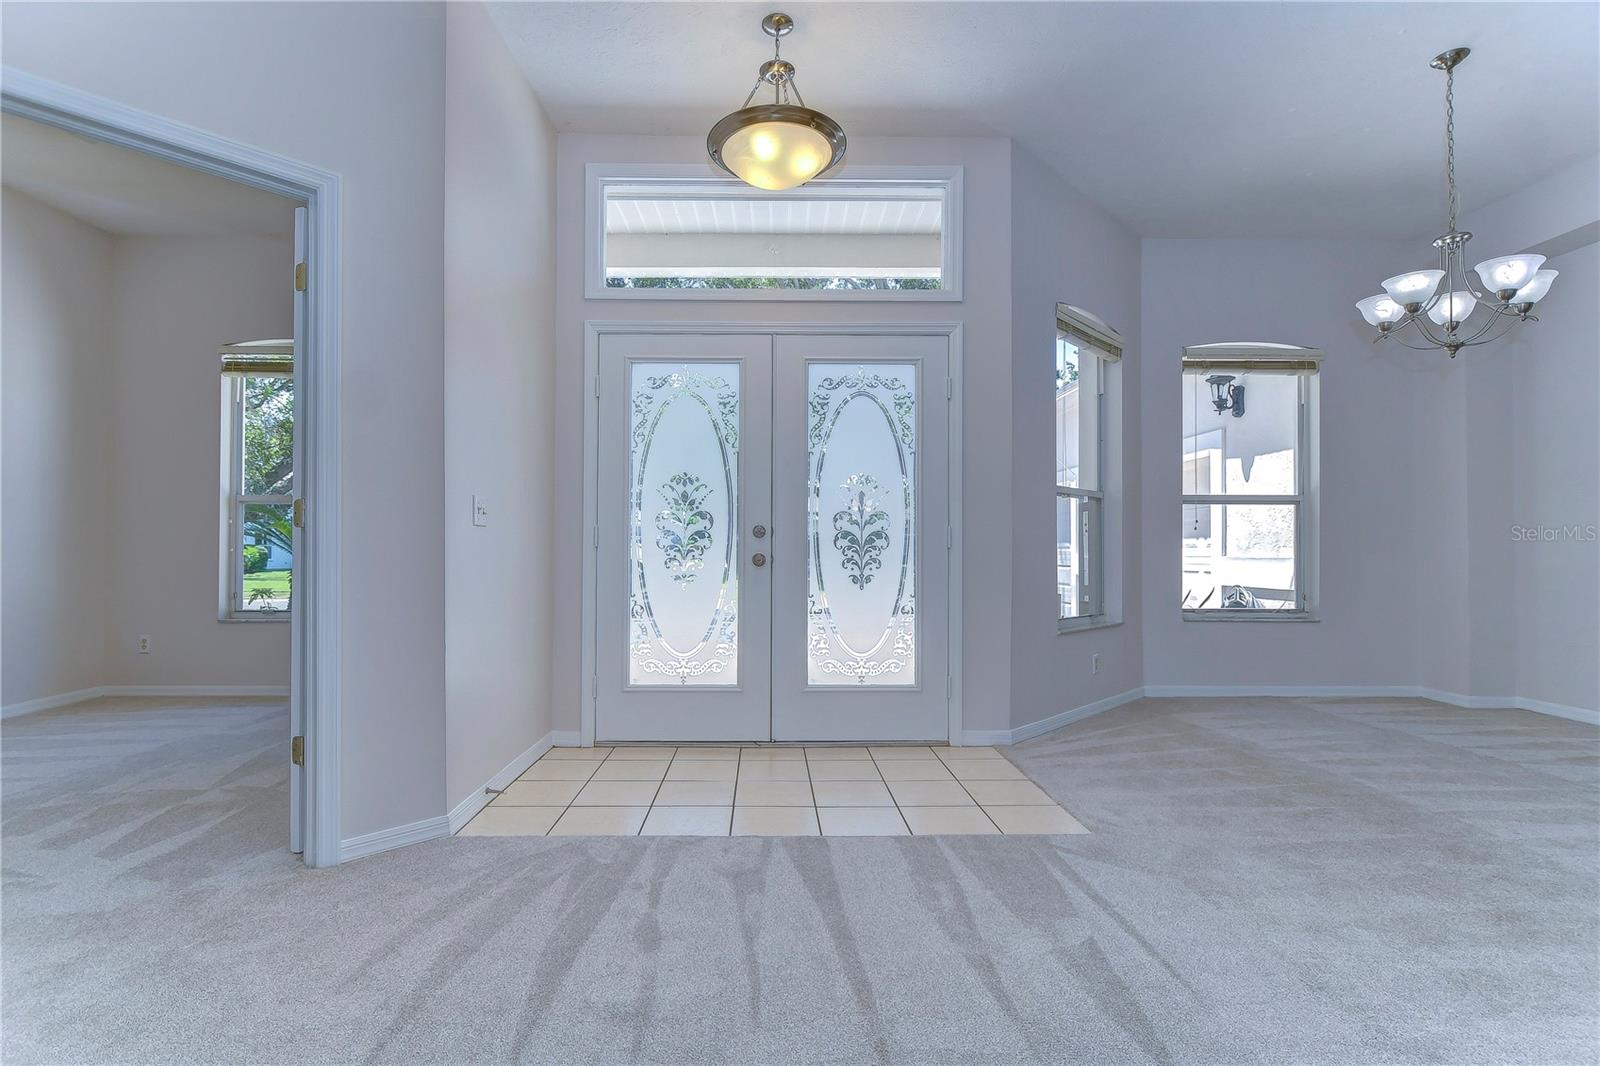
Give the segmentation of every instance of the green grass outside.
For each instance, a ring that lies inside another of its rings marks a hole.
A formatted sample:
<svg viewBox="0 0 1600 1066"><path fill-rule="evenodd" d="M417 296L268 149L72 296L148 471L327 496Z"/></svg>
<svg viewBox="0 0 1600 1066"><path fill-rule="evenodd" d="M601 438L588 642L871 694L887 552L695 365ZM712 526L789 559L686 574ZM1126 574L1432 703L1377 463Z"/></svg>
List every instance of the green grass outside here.
<svg viewBox="0 0 1600 1066"><path fill-rule="evenodd" d="M251 594L258 589L263 589L275 599L287 599L290 591L290 569L270 569L244 574L243 579L243 587L246 604L248 607Z"/></svg>

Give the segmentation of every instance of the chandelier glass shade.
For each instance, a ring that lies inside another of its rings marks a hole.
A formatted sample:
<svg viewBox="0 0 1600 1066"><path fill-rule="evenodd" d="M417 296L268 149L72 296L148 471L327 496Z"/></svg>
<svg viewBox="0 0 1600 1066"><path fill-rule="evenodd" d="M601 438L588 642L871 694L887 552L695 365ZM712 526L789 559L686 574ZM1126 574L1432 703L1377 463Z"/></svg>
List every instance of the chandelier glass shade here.
<svg viewBox="0 0 1600 1066"><path fill-rule="evenodd" d="M707 138L708 155L717 166L750 185L767 190L783 190L801 185L839 164L845 155L846 139L842 126L826 114L806 107L795 83L795 66L781 58L781 39L793 30L794 22L787 14L773 13L762 19L762 29L775 40L775 57L761 65L756 83L740 108L724 117L713 126ZM767 84L771 86L772 100L751 105L751 101Z"/></svg>
<svg viewBox="0 0 1600 1066"><path fill-rule="evenodd" d="M1378 330L1377 340L1391 339L1414 350L1444 350L1453 358L1461 348L1487 343L1500 337L1516 322L1537 321L1532 309L1548 293L1558 271L1541 269L1546 257L1536 254L1516 254L1485 260L1467 272L1466 246L1473 234L1458 229L1454 155L1454 70L1471 52L1463 46L1437 55L1429 65L1446 73L1446 180L1448 231L1433 242L1439 254L1439 269L1412 270L1383 280L1384 293L1358 301L1356 307L1367 323ZM1472 320L1479 308L1488 312Z"/></svg>

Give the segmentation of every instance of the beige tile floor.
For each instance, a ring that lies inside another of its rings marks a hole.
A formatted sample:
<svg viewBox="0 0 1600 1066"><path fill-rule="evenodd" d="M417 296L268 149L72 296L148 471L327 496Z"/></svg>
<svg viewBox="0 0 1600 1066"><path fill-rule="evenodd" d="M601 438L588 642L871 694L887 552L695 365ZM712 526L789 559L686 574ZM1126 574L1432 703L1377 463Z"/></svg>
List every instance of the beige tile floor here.
<svg viewBox="0 0 1600 1066"><path fill-rule="evenodd" d="M460 831L462 835L858 836L968 834L1074 834L1088 831L1009 761L990 747L872 746L637 746L552 749Z"/></svg>

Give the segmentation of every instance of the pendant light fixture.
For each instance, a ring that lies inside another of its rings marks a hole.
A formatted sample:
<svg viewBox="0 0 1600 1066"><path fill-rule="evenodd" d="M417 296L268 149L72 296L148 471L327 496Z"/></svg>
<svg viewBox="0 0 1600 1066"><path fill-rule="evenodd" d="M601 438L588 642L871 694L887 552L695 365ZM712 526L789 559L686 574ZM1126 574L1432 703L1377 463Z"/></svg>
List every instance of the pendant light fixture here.
<svg viewBox="0 0 1600 1066"><path fill-rule="evenodd" d="M768 190L782 190L801 185L840 163L845 153L846 137L842 127L829 116L806 107L795 84L795 66L781 58L781 40L794 29L794 20L784 13L771 13L761 21L762 30L774 39L775 57L760 66L757 81L741 108L723 117L710 131L706 145L713 163L749 185ZM771 85L772 101L750 105L764 85Z"/></svg>
<svg viewBox="0 0 1600 1066"><path fill-rule="evenodd" d="M1446 74L1445 172L1449 231L1432 242L1439 251L1439 268L1406 272L1382 281L1385 292L1359 301L1355 306L1368 323L1380 331L1376 340L1392 338L1414 350L1445 350L1453 358L1462 347L1485 344L1502 336L1513 322L1538 321L1530 312L1549 289L1558 271L1542 269L1544 255L1522 254L1495 258L1476 264L1474 271L1482 284L1477 286L1466 271L1466 246L1473 234L1458 230L1454 157L1453 71L1471 52L1464 46L1436 55L1430 65ZM1482 307L1490 313L1473 329L1464 328L1476 309ZM1402 335L1408 326L1415 325L1417 336Z"/></svg>

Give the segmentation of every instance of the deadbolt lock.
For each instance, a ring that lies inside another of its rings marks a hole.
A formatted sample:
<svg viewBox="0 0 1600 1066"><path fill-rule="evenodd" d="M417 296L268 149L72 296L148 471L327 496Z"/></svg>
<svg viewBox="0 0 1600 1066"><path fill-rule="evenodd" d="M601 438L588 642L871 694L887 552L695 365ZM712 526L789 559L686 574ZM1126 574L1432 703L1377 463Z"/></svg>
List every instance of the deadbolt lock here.
<svg viewBox="0 0 1600 1066"><path fill-rule="evenodd" d="M759 539L766 537L767 529L763 524L758 524L753 527L752 533L754 537Z"/></svg>
<svg viewBox="0 0 1600 1066"><path fill-rule="evenodd" d="M767 560L765 554L757 552L753 555L751 560L754 566L761 567L765 565Z"/></svg>

